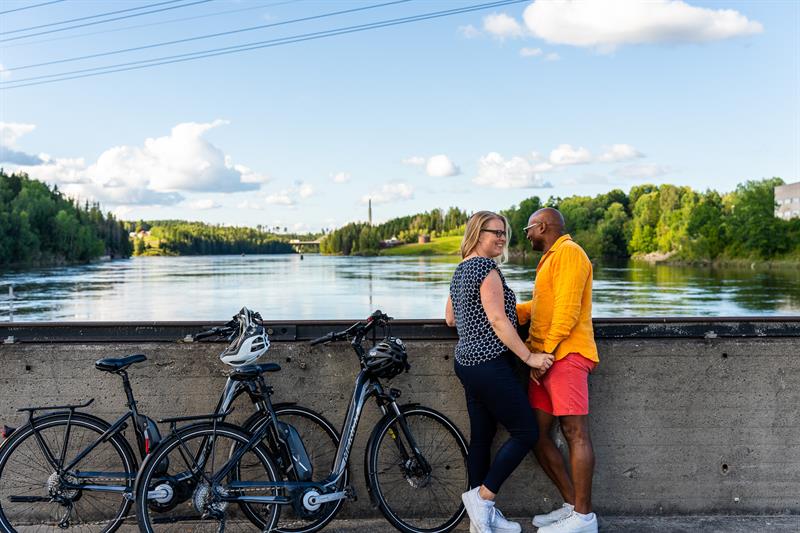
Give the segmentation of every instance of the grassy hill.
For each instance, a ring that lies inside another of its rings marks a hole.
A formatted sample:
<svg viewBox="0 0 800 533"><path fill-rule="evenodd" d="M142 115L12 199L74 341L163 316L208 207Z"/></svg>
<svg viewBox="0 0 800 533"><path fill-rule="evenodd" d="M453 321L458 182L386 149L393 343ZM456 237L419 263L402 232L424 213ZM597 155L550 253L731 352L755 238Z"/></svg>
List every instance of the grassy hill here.
<svg viewBox="0 0 800 533"><path fill-rule="evenodd" d="M462 236L449 236L432 239L431 243L419 244L418 243L401 245L396 247L381 250L380 255L387 256L453 255L459 255Z"/></svg>

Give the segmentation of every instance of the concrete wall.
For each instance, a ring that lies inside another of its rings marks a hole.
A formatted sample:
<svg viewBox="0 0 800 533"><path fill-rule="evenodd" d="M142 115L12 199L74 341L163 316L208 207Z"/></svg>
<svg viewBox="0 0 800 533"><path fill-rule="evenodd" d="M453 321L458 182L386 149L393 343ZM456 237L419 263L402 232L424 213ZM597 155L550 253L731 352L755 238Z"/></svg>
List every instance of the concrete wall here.
<svg viewBox="0 0 800 533"><path fill-rule="evenodd" d="M597 459L594 496L596 511L606 514L715 513L800 513L800 339L797 335L799 320L755 336L720 336L709 326L704 336L689 334L678 325L666 336L624 337L617 323L598 339L602 362L591 379L592 430ZM136 352L146 353L150 360L129 372L142 410L154 417L213 411L227 368L216 357L222 345L157 342L114 343L108 341L75 343L20 343L0 346L0 423L19 424L24 420L16 407L97 398L91 411L111 421L125 409L119 378L93 370L92 362L98 358ZM358 364L347 344L311 348L304 342L275 342L265 359L281 363L283 372L269 376L276 388L275 401L297 401L320 411L337 426L341 424ZM452 371L453 340L409 340L412 371L396 379L392 385L404 391L402 400L420 402L445 412L468 434L469 430L461 386ZM500 504L509 515L525 515L550 508L560 498L530 455L501 491ZM347 505L343 515L372 515L362 474L362 450L376 416L376 409L369 405L359 431L351 467L359 501ZM251 413L248 400L239 400L238 417ZM735 327L732 331L753 331L753 327Z"/></svg>

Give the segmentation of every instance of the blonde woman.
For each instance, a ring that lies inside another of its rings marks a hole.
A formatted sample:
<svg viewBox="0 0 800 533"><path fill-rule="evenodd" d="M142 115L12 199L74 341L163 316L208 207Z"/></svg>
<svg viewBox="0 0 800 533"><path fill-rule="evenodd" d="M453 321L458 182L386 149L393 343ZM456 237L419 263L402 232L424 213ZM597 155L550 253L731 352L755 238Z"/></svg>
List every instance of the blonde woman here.
<svg viewBox="0 0 800 533"><path fill-rule="evenodd" d="M506 259L510 228L505 218L493 212L479 211L469 218L461 247L462 262L457 266L452 279L446 309L446 323L457 328L459 340L455 352L455 371L464 388L471 429L468 459L468 469L471 490L461 495L471 522L472 533L519 533L522 527L517 523L506 520L494 505L494 499L502 484L516 468L538 440L538 426L524 388L513 372L510 357L517 357L532 369L545 370L554 362L552 354L532 353L517 334L516 297L506 283L497 263ZM497 452L494 461L490 462L490 450L498 421L510 432L510 437Z"/></svg>

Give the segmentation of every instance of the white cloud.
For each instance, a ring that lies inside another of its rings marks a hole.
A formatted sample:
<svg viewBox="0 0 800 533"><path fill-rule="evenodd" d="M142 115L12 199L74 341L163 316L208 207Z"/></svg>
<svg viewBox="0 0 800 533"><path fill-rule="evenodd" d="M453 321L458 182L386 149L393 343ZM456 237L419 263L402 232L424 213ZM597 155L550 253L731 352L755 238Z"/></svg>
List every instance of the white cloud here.
<svg viewBox="0 0 800 533"><path fill-rule="evenodd" d="M518 38L524 35L523 27L512 17L504 13L493 13L483 18L483 29L494 37L502 41L508 38Z"/></svg>
<svg viewBox="0 0 800 533"><path fill-rule="evenodd" d="M218 120L210 123L184 123L176 125L167 136L146 139L142 146L115 146L104 151L93 164L87 165L82 158L54 158L41 154L41 165L18 167L35 178L58 185L68 194L116 205L171 205L183 200L182 191L223 193L256 190L270 178L235 163L218 148L202 137L206 132L227 122ZM9 142L32 130L33 125L5 124L0 129L0 135Z"/></svg>
<svg viewBox="0 0 800 533"><path fill-rule="evenodd" d="M241 183L251 183L264 184L271 181L271 177L265 174L261 174L254 171L248 167L239 164L235 165L231 165L231 158L226 155L226 165L235 169L241 176Z"/></svg>
<svg viewBox="0 0 800 533"><path fill-rule="evenodd" d="M314 189L312 185L305 183L297 183L297 192L300 197L304 199L309 197L314 194Z"/></svg>
<svg viewBox="0 0 800 533"><path fill-rule="evenodd" d="M542 188L552 186L543 180L538 174L534 164L526 159L519 156L515 156L508 160L496 152L491 152L485 156L481 157L478 162L478 174L472 181L476 184L482 186L502 189L519 188Z"/></svg>
<svg viewBox="0 0 800 533"><path fill-rule="evenodd" d="M411 185L402 182L386 183L379 189L367 195L362 196L361 203L366 205L371 198L373 204L382 204L411 199L414 197L414 191Z"/></svg>
<svg viewBox="0 0 800 533"><path fill-rule="evenodd" d="M428 159L426 166L426 171L429 176L434 177L445 177L454 176L460 174L460 170L458 166L453 163L445 154L439 154Z"/></svg>
<svg viewBox="0 0 800 533"><path fill-rule="evenodd" d="M291 206L295 205L295 201L290 195L290 191L286 190L282 190L282 191L274 193L268 194L265 198L265 202L271 205Z"/></svg>
<svg viewBox="0 0 800 533"><path fill-rule="evenodd" d="M243 210L247 209L248 210L260 210L264 209L264 203L257 201L249 200L245 200L237 204L237 209Z"/></svg>
<svg viewBox="0 0 800 533"><path fill-rule="evenodd" d="M641 179L658 177L672 172L672 168L666 165L650 164L632 164L621 168L613 173L624 178L635 179Z"/></svg>
<svg viewBox="0 0 800 533"><path fill-rule="evenodd" d="M340 172L331 175L333 182L339 184L348 183L351 179L351 175L346 172Z"/></svg>
<svg viewBox="0 0 800 533"><path fill-rule="evenodd" d="M550 163L556 166L583 164L591 162L591 154L586 148L580 147L577 149L568 144L561 144L550 153L549 159Z"/></svg>
<svg viewBox="0 0 800 533"><path fill-rule="evenodd" d="M0 122L0 145L11 147L16 146L16 141L21 137L33 131L37 127L33 124Z"/></svg>
<svg viewBox="0 0 800 533"><path fill-rule="evenodd" d="M9 71L1 64L0 65L0 80L4 80L9 79L11 75Z"/></svg>
<svg viewBox="0 0 800 533"><path fill-rule="evenodd" d="M551 43L595 48L601 52L610 52L621 45L649 43L700 43L759 33L763 31L763 26L758 22L750 20L739 12L729 9L712 9L692 6L681 0L600 0L584 1L562 0L537 0L526 8L523 17L528 30L534 35Z"/></svg>
<svg viewBox="0 0 800 533"><path fill-rule="evenodd" d="M541 56L543 53L542 49L538 48L532 48L524 47L519 52L520 56L525 57L534 57Z"/></svg>
<svg viewBox="0 0 800 533"><path fill-rule="evenodd" d="M213 199L207 198L202 199L198 199L190 202L188 205L191 209L200 210L206 210L220 208L221 204Z"/></svg>
<svg viewBox="0 0 800 533"><path fill-rule="evenodd" d="M482 35L481 31L471 25L461 26L458 29L459 33L464 37L470 39L478 37Z"/></svg>
<svg viewBox="0 0 800 533"><path fill-rule="evenodd" d="M599 162L617 162L630 160L644 157L645 156L634 147L628 144L614 144L603 154L598 159Z"/></svg>
<svg viewBox="0 0 800 533"><path fill-rule="evenodd" d="M426 158L419 156L412 156L402 160L403 164L414 166L422 166L426 164Z"/></svg>
<svg viewBox="0 0 800 533"><path fill-rule="evenodd" d="M440 154L428 158L417 156L412 156L402 160L403 164L414 166L425 167L425 171L429 177L446 177L458 175L462 172L459 167L445 154Z"/></svg>
<svg viewBox="0 0 800 533"><path fill-rule="evenodd" d="M560 60L560 55L557 53L549 53L544 57L545 61L556 61Z"/></svg>

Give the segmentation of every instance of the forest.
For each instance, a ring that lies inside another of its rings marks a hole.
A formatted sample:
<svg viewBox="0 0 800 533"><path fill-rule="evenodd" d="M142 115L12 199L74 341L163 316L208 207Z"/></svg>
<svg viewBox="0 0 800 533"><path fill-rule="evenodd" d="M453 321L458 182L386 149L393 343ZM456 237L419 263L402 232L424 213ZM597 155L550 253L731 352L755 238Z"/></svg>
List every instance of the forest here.
<svg viewBox="0 0 800 533"><path fill-rule="evenodd" d="M25 173L7 173L0 168L0 266L67 264L85 262L104 256L112 258L129 257L133 250L126 227L110 213L103 214L98 203L81 203L62 194L57 188L29 178Z"/></svg>
<svg viewBox="0 0 800 533"><path fill-rule="evenodd" d="M660 256L679 261L694 261L800 259L800 219L786 220L775 217L774 187L785 183L779 178L742 182L732 192L722 193L712 190L698 192L687 186L663 185L634 185L627 193L618 189L594 196L551 197L545 200L532 196L500 212L508 218L511 230L510 249L520 252L531 248L521 231L532 213L542 207L556 207L564 215L568 231L585 249L590 257L614 259ZM367 223L351 223L329 233L322 241L322 253L347 255L377 253L381 241L395 237L404 242L415 242L419 234L428 234L433 237L462 234L468 214L457 208L451 208L445 213L437 208L429 212L393 219L371 228Z"/></svg>
<svg viewBox="0 0 800 533"><path fill-rule="evenodd" d="M295 236L286 234L278 236L261 227L255 228L217 225L179 220L156 220L126 223L133 234L134 255L207 255L292 253L294 248L286 241ZM150 234L143 235L143 231Z"/></svg>

